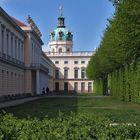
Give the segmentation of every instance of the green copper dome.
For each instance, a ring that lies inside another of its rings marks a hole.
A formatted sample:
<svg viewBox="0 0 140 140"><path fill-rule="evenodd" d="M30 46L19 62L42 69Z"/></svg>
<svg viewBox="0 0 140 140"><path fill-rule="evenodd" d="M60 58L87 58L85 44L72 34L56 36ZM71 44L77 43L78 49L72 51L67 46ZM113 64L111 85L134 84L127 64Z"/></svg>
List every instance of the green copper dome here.
<svg viewBox="0 0 140 140"><path fill-rule="evenodd" d="M50 41L57 41L55 42L60 41L72 41L73 39L73 35L65 26L65 18L63 16L63 8L61 4L59 10L60 8L60 16L58 18L58 25L56 29L50 33Z"/></svg>
<svg viewBox="0 0 140 140"><path fill-rule="evenodd" d="M64 27L59 27L54 30L54 31L50 33L51 39L49 40L54 41L72 41L73 37L72 33L66 28Z"/></svg>

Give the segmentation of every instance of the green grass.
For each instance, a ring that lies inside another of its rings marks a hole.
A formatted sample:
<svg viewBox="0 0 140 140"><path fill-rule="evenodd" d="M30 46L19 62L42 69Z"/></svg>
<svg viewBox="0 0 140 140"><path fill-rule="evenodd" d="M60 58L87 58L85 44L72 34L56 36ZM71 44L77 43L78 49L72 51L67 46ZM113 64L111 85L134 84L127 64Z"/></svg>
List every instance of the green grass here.
<svg viewBox="0 0 140 140"><path fill-rule="evenodd" d="M4 110L8 113L12 113L19 118L26 118L30 117L33 118L35 117L41 119L48 115L48 117L53 118L58 117L59 113L61 112L69 116L71 113L72 112L78 115L79 114L87 114L97 116L102 116L107 117L114 121L115 122L134 123L140 123L140 105L136 104L128 103L120 101L110 98L79 98L75 96L74 98L56 98L42 99L27 103L14 107L3 109Z"/></svg>

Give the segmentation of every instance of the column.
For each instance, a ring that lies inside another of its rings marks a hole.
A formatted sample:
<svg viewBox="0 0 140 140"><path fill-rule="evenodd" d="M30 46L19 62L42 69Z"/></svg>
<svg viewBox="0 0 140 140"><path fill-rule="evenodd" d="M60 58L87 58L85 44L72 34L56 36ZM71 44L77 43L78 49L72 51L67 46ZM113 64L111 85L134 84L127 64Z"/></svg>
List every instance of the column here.
<svg viewBox="0 0 140 140"><path fill-rule="evenodd" d="M32 55L32 59L33 57L32 63L36 63L35 60L35 45L33 45Z"/></svg>
<svg viewBox="0 0 140 140"><path fill-rule="evenodd" d="M13 54L12 55L14 59L15 57L15 37L13 33Z"/></svg>
<svg viewBox="0 0 140 140"><path fill-rule="evenodd" d="M8 55L11 57L11 45L12 47L11 42L11 32L9 32L9 41L8 39L9 43L8 42L9 46L8 45L9 49Z"/></svg>
<svg viewBox="0 0 140 140"><path fill-rule="evenodd" d="M22 62L24 62L24 45L22 41Z"/></svg>
<svg viewBox="0 0 140 140"><path fill-rule="evenodd" d="M39 88L40 90L40 84L39 80L40 82L39 75L39 70L37 70L36 73L36 94L39 95L41 94Z"/></svg>
<svg viewBox="0 0 140 140"><path fill-rule="evenodd" d="M18 60L21 61L21 43L19 39L18 46Z"/></svg>
<svg viewBox="0 0 140 140"><path fill-rule="evenodd" d="M1 27L2 29L1 25L1 21L0 24L0 58L2 55L2 43L1 43L2 41L1 38L2 40L1 33L2 35L1 31Z"/></svg>
<svg viewBox="0 0 140 140"><path fill-rule="evenodd" d="M10 55L12 59L13 57L13 35L14 34L10 33L10 37L11 41L9 42L11 42L10 47L10 52L11 50Z"/></svg>
<svg viewBox="0 0 140 140"><path fill-rule="evenodd" d="M6 30L6 48L7 46L6 53L7 57L9 54L9 44L10 46L9 41L9 32L10 31Z"/></svg>
<svg viewBox="0 0 140 140"><path fill-rule="evenodd" d="M19 41L17 37L16 46L16 58L18 61L18 57L19 53L18 51L19 49L19 44L18 43Z"/></svg>
<svg viewBox="0 0 140 140"><path fill-rule="evenodd" d="M5 56L6 59L7 49L6 36L7 36L6 33L6 28L4 26L3 35L4 40L3 45L3 51L4 49L3 54L4 52Z"/></svg>
<svg viewBox="0 0 140 140"><path fill-rule="evenodd" d="M18 38L18 44L17 42L18 46L17 48L18 52L17 57L18 61L20 61L20 40Z"/></svg>
<svg viewBox="0 0 140 140"><path fill-rule="evenodd" d="M22 42L20 40L20 60L22 63L22 53L23 55L22 46Z"/></svg>
<svg viewBox="0 0 140 140"><path fill-rule="evenodd" d="M15 48L14 52L15 50L14 58L17 59L17 39L15 35L15 41L14 39L15 44L14 47L15 45L14 50Z"/></svg>

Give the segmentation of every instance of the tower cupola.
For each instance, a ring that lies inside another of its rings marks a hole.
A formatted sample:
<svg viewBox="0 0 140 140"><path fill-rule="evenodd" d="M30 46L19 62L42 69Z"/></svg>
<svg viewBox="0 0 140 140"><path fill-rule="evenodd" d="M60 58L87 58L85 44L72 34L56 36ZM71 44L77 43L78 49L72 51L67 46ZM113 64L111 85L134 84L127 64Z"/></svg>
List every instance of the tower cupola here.
<svg viewBox="0 0 140 140"><path fill-rule="evenodd" d="M63 16L63 8L61 4L59 8L60 12L60 16L58 18L58 28L61 27L65 28L65 18Z"/></svg>
<svg viewBox="0 0 140 140"><path fill-rule="evenodd" d="M63 16L63 10L62 3L59 8L60 16L59 14L58 21L58 25L56 29L51 32L50 33L50 43L49 41L50 51L53 52L59 52L59 50L62 50L62 52L70 52L72 51L73 41L73 36L72 32L67 29L65 25L65 18Z"/></svg>

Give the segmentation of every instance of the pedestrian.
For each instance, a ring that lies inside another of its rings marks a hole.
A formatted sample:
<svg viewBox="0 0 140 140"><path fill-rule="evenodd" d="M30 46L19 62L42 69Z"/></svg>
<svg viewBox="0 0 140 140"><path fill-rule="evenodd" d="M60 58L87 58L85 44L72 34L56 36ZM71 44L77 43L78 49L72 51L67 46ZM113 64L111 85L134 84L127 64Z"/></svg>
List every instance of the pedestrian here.
<svg viewBox="0 0 140 140"><path fill-rule="evenodd" d="M42 94L45 95L45 88L43 86Z"/></svg>
<svg viewBox="0 0 140 140"><path fill-rule="evenodd" d="M49 87L47 87L46 90L46 94L50 93L49 92Z"/></svg>

